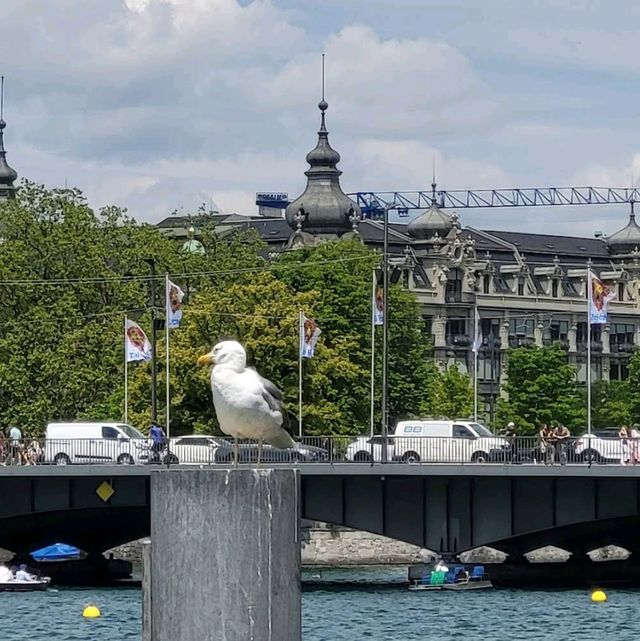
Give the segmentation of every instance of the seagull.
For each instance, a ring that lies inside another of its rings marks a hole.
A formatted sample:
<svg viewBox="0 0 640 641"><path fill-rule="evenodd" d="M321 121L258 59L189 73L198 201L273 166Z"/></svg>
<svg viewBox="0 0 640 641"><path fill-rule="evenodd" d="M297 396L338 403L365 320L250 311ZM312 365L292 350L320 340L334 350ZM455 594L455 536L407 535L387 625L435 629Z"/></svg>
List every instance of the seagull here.
<svg viewBox="0 0 640 641"><path fill-rule="evenodd" d="M282 427L285 414L282 393L272 382L261 376L255 369L246 367L246 353L244 347L237 341L230 340L217 343L210 352L198 358L198 365L214 364L211 374L211 387L214 406L222 432L234 438L235 465L238 466L238 438L253 439L258 441L258 466L260 463L263 441L282 449L295 448L295 443L289 433Z"/></svg>

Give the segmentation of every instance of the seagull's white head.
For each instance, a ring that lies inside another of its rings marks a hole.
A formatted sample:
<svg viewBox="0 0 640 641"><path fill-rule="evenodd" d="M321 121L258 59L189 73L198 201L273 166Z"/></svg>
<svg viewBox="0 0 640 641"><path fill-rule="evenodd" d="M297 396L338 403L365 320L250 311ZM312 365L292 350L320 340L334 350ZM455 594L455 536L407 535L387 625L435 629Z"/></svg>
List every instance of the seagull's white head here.
<svg viewBox="0 0 640 641"><path fill-rule="evenodd" d="M246 353L244 348L239 342L230 340L228 341L223 341L215 345L213 349L208 353L198 358L198 365L214 364L215 365L223 365L231 368L237 371L243 371L246 367Z"/></svg>

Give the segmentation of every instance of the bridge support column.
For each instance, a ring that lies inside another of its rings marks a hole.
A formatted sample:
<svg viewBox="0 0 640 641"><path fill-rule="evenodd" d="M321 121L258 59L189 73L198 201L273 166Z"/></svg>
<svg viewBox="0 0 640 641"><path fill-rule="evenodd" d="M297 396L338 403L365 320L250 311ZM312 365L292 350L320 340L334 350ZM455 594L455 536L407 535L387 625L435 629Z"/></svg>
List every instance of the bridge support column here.
<svg viewBox="0 0 640 641"><path fill-rule="evenodd" d="M151 608L153 641L250 641L301 641L299 515L299 473L293 470L173 470L153 471L151 481Z"/></svg>

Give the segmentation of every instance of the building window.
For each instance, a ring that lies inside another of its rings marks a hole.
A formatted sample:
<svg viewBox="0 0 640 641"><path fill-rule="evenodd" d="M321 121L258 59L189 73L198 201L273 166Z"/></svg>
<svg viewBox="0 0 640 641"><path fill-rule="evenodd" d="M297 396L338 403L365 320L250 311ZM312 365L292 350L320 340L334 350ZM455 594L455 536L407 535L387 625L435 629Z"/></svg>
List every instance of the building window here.
<svg viewBox="0 0 640 641"><path fill-rule="evenodd" d="M488 294L490 293L490 276L489 274L485 274L484 276L483 274L483 293Z"/></svg>
<svg viewBox="0 0 640 641"><path fill-rule="evenodd" d="M602 379L602 356L591 356L591 381L595 382ZM585 357L579 359L577 363L577 381L581 383L586 383L587 377L587 365Z"/></svg>
<svg viewBox="0 0 640 641"><path fill-rule="evenodd" d="M617 297L618 301L624 301L625 299L625 283L620 281L617 285Z"/></svg>
<svg viewBox="0 0 640 641"><path fill-rule="evenodd" d="M568 340L569 322L565 320L552 320L545 326L543 334L543 344L548 346L558 342L565 344L568 344Z"/></svg>
<svg viewBox="0 0 640 641"><path fill-rule="evenodd" d="M513 293L507 281L504 277L500 276L494 276L493 281L495 293Z"/></svg>
<svg viewBox="0 0 640 641"><path fill-rule="evenodd" d="M468 346L471 342L467 333L466 319L452 319L447 320L446 329L446 341L448 346Z"/></svg>
<svg viewBox="0 0 640 641"><path fill-rule="evenodd" d="M612 360L610 366L610 380L625 380L629 377L629 373L628 364L626 361L618 360Z"/></svg>
<svg viewBox="0 0 640 641"><path fill-rule="evenodd" d="M456 268L450 270L445 289L445 298L446 302L461 302L462 298L462 273L460 269Z"/></svg>
<svg viewBox="0 0 640 641"><path fill-rule="evenodd" d="M557 299L559 290L558 285L558 280L554 278L552 281L552 297Z"/></svg>
<svg viewBox="0 0 640 641"><path fill-rule="evenodd" d="M610 340L610 348L611 352L630 352L633 348L634 344L635 328L634 324L630 323L613 323L611 327Z"/></svg>
<svg viewBox="0 0 640 641"><path fill-rule="evenodd" d="M478 361L478 381L490 382L492 380L496 383L500 380L500 352L496 350L479 356Z"/></svg>
<svg viewBox="0 0 640 641"><path fill-rule="evenodd" d="M424 332L427 336L431 336L433 332L432 330L433 322L433 317L431 316L426 316L424 317L423 318L424 328Z"/></svg>
<svg viewBox="0 0 640 641"><path fill-rule="evenodd" d="M577 323L576 341L579 350L586 350L587 336L587 323L582 321ZM591 339L592 345L601 346L602 326L598 324L594 325L591 325Z"/></svg>
<svg viewBox="0 0 640 641"><path fill-rule="evenodd" d="M568 280L562 280L562 291L564 296L569 297L580 297L580 294L575 284Z"/></svg>
<svg viewBox="0 0 640 641"><path fill-rule="evenodd" d="M534 318L528 318L526 319L509 319L509 347L529 346L534 343Z"/></svg>

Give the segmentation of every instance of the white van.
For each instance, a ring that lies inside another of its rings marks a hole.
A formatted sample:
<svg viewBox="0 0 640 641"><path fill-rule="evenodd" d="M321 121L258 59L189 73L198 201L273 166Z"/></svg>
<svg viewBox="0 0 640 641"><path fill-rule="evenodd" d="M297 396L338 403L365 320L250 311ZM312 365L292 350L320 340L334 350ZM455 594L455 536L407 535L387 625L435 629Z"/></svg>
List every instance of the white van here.
<svg viewBox="0 0 640 641"><path fill-rule="evenodd" d="M149 441L142 433L132 426L123 423L113 422L60 422L47 424L45 433L44 462L58 465L110 463L130 464L147 461L149 454Z"/></svg>
<svg viewBox="0 0 640 641"><path fill-rule="evenodd" d="M405 420L397 423L394 433L395 451L395 459L407 462L416 462L465 463L469 462L480 463L490 461L492 453L510 447L504 438L496 437L483 425L474 421L448 420Z"/></svg>

